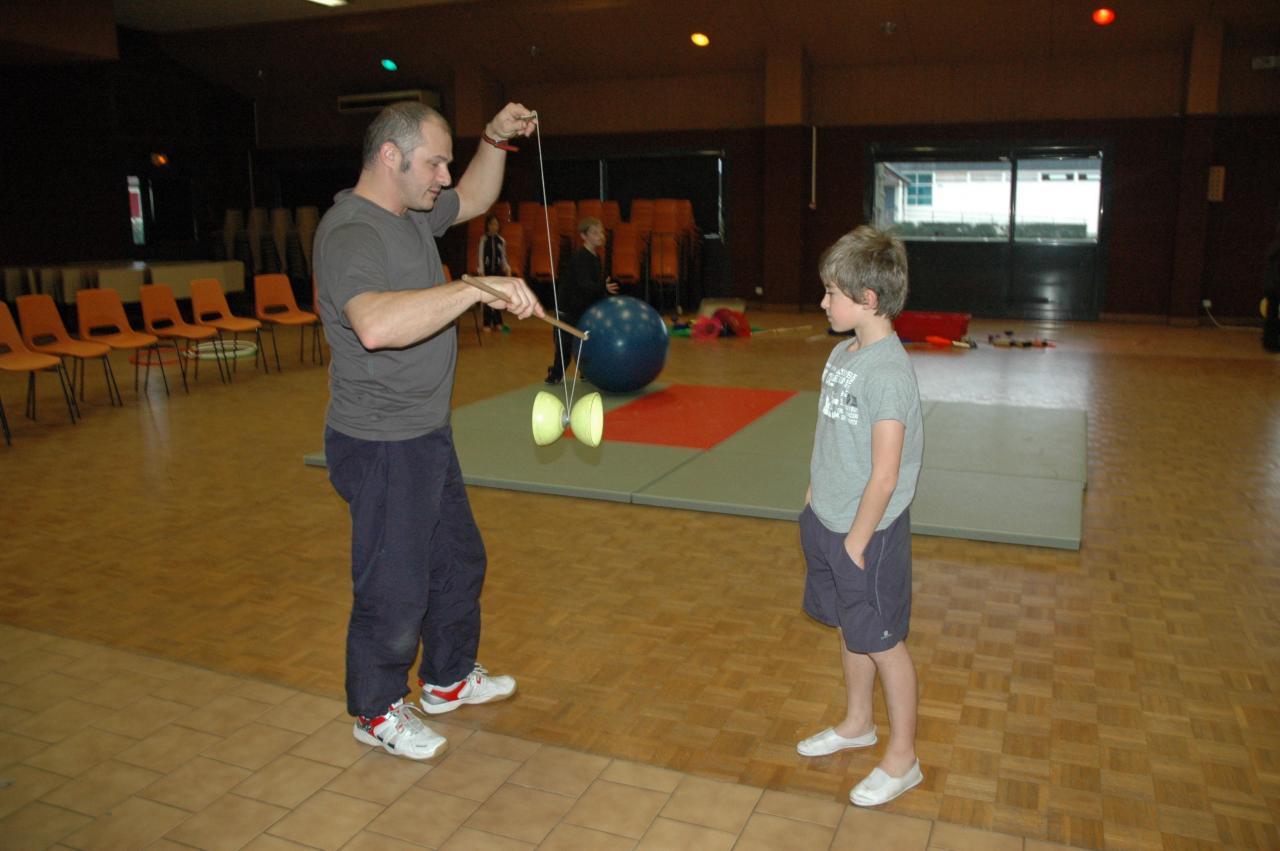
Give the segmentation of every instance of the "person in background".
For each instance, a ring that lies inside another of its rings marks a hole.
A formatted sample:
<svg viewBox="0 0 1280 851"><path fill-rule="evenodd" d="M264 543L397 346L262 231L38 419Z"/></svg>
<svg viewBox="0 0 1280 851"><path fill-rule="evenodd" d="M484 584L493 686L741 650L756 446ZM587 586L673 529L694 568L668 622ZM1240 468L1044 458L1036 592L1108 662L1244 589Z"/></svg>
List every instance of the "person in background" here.
<svg viewBox="0 0 1280 851"><path fill-rule="evenodd" d="M577 325L583 313L601 298L618 293L620 285L611 278L606 278L603 273L602 253L606 242L605 230L601 221L593 217L584 217L577 223L582 244L572 255L558 283L557 292L559 318L571 325ZM560 384L569 363L577 352L576 341L566 341L564 332L553 328L554 360L547 372L546 384Z"/></svg>
<svg viewBox="0 0 1280 851"><path fill-rule="evenodd" d="M483 276L511 276L511 270L507 260L505 239L500 235L500 220L495 214L489 214L485 220L485 233L478 247L477 267ZM502 320L502 312L486 303L483 308L483 326L486 332L494 330L507 330Z"/></svg>

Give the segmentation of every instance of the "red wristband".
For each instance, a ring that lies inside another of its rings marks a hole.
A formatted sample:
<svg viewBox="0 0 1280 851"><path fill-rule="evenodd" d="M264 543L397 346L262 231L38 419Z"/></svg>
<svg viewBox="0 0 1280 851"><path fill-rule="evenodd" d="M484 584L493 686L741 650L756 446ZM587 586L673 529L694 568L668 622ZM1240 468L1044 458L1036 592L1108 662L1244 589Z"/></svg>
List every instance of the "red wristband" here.
<svg viewBox="0 0 1280 851"><path fill-rule="evenodd" d="M517 147L510 145L492 138L486 133L482 131L482 140L492 146L501 150L512 152L515 152L519 150Z"/></svg>

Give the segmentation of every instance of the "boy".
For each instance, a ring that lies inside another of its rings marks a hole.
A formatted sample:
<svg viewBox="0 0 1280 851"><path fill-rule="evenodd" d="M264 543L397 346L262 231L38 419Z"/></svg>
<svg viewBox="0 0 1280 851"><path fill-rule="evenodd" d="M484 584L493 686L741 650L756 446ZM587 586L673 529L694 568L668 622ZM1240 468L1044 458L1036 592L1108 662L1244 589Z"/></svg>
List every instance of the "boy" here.
<svg viewBox="0 0 1280 851"><path fill-rule="evenodd" d="M910 363L891 322L901 312L907 296L907 256L901 241L863 225L840 239L823 254L819 269L826 293L821 303L834 332L856 332L852 342L843 338L831 353L823 372L810 483L799 525L807 567L803 608L812 618L838 629L847 695L846 716L840 723L800 742L796 750L805 757L876 745L872 689L878 673L885 696L891 729L890 742L879 765L850 792L850 800L858 806L876 806L892 800L923 781L914 746L917 711L917 683L914 665L905 645L911 602L910 506L922 462L923 438L918 386Z"/></svg>
<svg viewBox="0 0 1280 851"><path fill-rule="evenodd" d="M619 292L619 284L603 274L603 256L607 238L602 222L595 217L583 217L578 223L577 229L583 244L572 254L559 281L559 301L558 306L560 318L571 325L577 325L583 313L599 300ZM548 369L545 383L553 385L563 381L564 371L577 352L577 344L566 344L564 333L553 328L554 351L552 364Z"/></svg>

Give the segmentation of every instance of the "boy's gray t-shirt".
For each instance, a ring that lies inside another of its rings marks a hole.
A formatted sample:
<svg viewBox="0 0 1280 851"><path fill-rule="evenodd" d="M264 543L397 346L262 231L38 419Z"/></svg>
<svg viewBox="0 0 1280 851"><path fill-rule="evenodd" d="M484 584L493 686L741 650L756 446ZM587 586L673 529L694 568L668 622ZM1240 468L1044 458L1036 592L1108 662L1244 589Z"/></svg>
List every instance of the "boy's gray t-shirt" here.
<svg viewBox="0 0 1280 851"><path fill-rule="evenodd" d="M359 293L413 290L435 287L446 281L435 240L455 222L460 207L456 191L442 191L431 211L409 211L399 216L346 189L336 196L334 206L326 213L316 231L314 249L319 312L331 350L330 397L325 423L340 433L366 440L405 440L421 436L448 424L456 356L456 332L452 323L428 339L402 349L365 350L345 316L346 303Z"/></svg>
<svg viewBox="0 0 1280 851"><path fill-rule="evenodd" d="M811 465L812 507L819 520L831 531L849 532L871 472L871 427L879 420L890 419L905 423L905 437L896 488L876 529L885 529L912 503L923 458L923 434L918 385L910 359L895 333L864 348L849 353L850 340L842 340L832 351L823 372L818 415Z"/></svg>

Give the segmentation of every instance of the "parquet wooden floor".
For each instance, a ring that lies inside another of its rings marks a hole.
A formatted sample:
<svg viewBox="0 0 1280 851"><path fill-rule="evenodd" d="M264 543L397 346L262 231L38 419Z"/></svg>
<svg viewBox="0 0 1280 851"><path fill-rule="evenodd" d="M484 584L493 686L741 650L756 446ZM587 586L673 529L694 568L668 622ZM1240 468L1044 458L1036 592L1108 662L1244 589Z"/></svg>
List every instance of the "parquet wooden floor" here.
<svg viewBox="0 0 1280 851"><path fill-rule="evenodd" d="M1261 351L1257 332L1112 324L973 323L976 338L1007 328L1059 341L1055 350L922 351L914 360L925 398L1088 409L1090 430L1084 544L1078 553L916 536L911 647L921 679L920 753L927 782L886 811L1087 848L1280 848L1280 360ZM302 466L301 454L320 448L326 372L292 358L286 337L284 374L265 376L242 364L235 385L220 386L211 370L188 395L132 397L113 411L92 368L84 421L68 425L52 376L41 376L39 423L21 417L22 380L0 375L16 444L0 450L4 544L0 560L0 622L270 681L324 697L339 698L348 596L346 511L320 471ZM835 637L799 611L802 570L795 524L483 489L470 492L490 553L481 661L520 678L519 698L457 719L476 729L733 782L838 801L876 761L878 750L803 761L793 742L840 717L843 697ZM664 381L813 390L829 346L819 314L759 314L752 321L769 328L812 323L812 330L704 343L675 339ZM464 325L456 405L536 381L549 358L549 334L530 324L478 344ZM511 424L511 440L529 439L523 420Z"/></svg>

